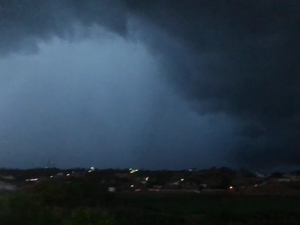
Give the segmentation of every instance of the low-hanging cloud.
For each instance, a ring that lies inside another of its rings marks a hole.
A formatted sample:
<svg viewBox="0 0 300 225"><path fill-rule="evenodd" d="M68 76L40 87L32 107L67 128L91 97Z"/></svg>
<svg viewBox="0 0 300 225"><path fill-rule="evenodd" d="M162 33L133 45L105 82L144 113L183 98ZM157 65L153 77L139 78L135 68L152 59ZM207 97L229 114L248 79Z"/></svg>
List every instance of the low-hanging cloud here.
<svg viewBox="0 0 300 225"><path fill-rule="evenodd" d="M300 21L300 4L296 1L257 1L253 2L241 1L210 1L186 2L156 1L152 4L146 4L133 0L132 5L137 15L145 20L153 23L180 43L183 48L174 50L160 46L165 52L169 67L168 79L177 85L178 89L187 96L194 108L201 113L224 113L236 119L240 127L237 132L236 140L239 144L229 152L235 161L241 165L266 167L299 164L299 150L300 144L297 134L299 130L299 114L300 110L299 97L299 76L300 69L298 61L300 44L299 45L300 35L297 25Z"/></svg>
<svg viewBox="0 0 300 225"><path fill-rule="evenodd" d="M32 53L38 51L38 43L50 41L54 36L71 41L77 34L78 26L83 38L89 35L88 30L95 25L100 26L125 38L141 41L148 46L150 51L158 58L162 67L164 79L173 85L178 92L183 95L193 109L201 115L228 115L238 123L234 141L236 145L226 152L236 164L261 167L268 166L298 164L300 142L298 137L300 105L299 101L300 69L298 60L300 49L300 33L298 27L300 20L300 2L291 0L283 1L262 0L253 2L236 0L228 1L178 1L164 0L141 1L135 0L113 1L103 0L31 1L13 0L9 1L0 1L0 50L2 57L14 53Z"/></svg>

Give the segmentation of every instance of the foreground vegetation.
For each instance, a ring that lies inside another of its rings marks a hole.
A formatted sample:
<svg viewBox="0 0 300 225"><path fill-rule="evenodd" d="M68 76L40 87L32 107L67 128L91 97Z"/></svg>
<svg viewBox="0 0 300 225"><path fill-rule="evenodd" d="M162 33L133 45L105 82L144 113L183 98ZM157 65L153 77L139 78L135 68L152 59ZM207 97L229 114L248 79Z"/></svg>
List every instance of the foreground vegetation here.
<svg viewBox="0 0 300 225"><path fill-rule="evenodd" d="M167 224L171 225L190 224L300 224L300 199L296 198L279 196L275 197L225 196L204 196L193 194L170 195L158 194L154 195L120 194L112 195L107 192L107 188L99 183L86 180L73 182L51 181L41 183L33 187L12 194L0 196L0 220L2 225L14 225L18 224L27 225L115 225L121 224L142 225L155 224L162 225Z"/></svg>

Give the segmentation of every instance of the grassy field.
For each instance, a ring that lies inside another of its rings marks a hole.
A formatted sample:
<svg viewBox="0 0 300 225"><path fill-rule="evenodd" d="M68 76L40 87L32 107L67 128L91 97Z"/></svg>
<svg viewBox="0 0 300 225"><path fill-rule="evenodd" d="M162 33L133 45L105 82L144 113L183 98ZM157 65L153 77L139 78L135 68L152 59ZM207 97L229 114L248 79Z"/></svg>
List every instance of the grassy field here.
<svg viewBox="0 0 300 225"><path fill-rule="evenodd" d="M265 197L261 196L257 197L243 196L197 196L193 195L167 196L158 196L156 197L152 195L134 198L133 196L124 197L119 199L119 205L122 205L126 212L126 209L140 209L140 215L147 212L153 215L152 220L155 220L154 215L160 215L160 217L168 217L174 219L174 223L170 223L166 220L164 224L300 224L300 198L284 197ZM131 224L138 224L137 220L140 220L140 218L133 219L135 217L133 212L131 218Z"/></svg>
<svg viewBox="0 0 300 225"><path fill-rule="evenodd" d="M205 225L248 224L300 224L300 198L295 197L273 196L231 196L222 194L214 195L201 195L194 193L183 193L179 194L173 193L118 193L114 195L110 195L100 188L89 183L74 184L46 183L33 189L20 191L0 198L0 217L1 225L14 225L18 224L27 225L125 225L186 225L201 224Z"/></svg>

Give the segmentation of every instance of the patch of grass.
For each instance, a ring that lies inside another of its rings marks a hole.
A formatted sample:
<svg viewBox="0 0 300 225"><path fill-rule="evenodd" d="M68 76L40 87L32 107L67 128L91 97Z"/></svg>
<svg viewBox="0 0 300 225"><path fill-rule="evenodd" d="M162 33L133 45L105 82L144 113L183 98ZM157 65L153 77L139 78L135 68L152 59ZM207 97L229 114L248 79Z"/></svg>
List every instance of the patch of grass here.
<svg viewBox="0 0 300 225"><path fill-rule="evenodd" d="M183 195L163 195L139 196L135 195L127 196L117 195L112 198L108 197L107 193L96 184L90 183L42 183L41 185L27 191L23 191L0 197L0 220L1 225L15 225L17 224L28 225L125 225L156 224L160 225L169 224L175 225L194 224L208 224L212 225L241 224L300 224L300 199L288 197L265 197L261 196L257 197L237 196L207 196L191 194Z"/></svg>
<svg viewBox="0 0 300 225"><path fill-rule="evenodd" d="M131 198L123 200L123 204L129 207L146 208L144 209L157 208L162 212L184 217L188 218L191 215L201 217L204 222L202 223L212 224L269 224L269 222L277 224L284 224L287 219L293 224L300 219L300 198L272 197L267 197L259 196L261 197L231 196L195 196L191 197L187 196L175 196L171 197L152 197L152 199L147 197L143 198ZM282 223L277 223L276 221L280 221Z"/></svg>
<svg viewBox="0 0 300 225"><path fill-rule="evenodd" d="M34 194L20 192L18 193L3 197L0 200L0 217L1 225L14 225L18 224L27 225L114 225L115 223L114 217L102 211L97 210L96 208L86 207L75 208L73 209L59 207L46 204Z"/></svg>

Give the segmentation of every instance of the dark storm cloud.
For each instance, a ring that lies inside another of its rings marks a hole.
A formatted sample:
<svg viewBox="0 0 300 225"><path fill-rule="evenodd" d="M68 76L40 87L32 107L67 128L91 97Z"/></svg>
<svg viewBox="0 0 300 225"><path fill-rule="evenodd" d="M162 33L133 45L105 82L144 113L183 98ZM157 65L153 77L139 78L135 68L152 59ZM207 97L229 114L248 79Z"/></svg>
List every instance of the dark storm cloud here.
<svg viewBox="0 0 300 225"><path fill-rule="evenodd" d="M153 54L159 58L164 70L166 80L173 85L189 101L191 108L202 114L229 115L238 122L237 134L234 140L238 146L227 152L236 164L245 164L252 166L299 164L300 151L299 153L300 142L297 135L300 125L299 117L300 109L300 76L299 56L300 48L300 2L290 0L284 1L274 0L248 1L234 0L204 1L156 0L142 1L134 0L114 1L94 0L42 1L2 0L0 4L0 50L2 55L14 52L29 52L37 50L37 41L46 41L55 36L68 39L72 38L76 32L75 26L90 27L97 24L128 38L139 39L148 45Z"/></svg>
<svg viewBox="0 0 300 225"><path fill-rule="evenodd" d="M186 95L195 109L202 113L224 113L232 116L239 122L240 131L236 138L239 147L230 152L236 162L242 165L259 166L299 164L300 151L299 153L300 142L298 138L300 105L299 72L300 31L298 27L300 20L300 3L296 1L196 1L154 1L146 3L142 1L131 1L129 5L133 8L136 15L144 20L154 24L183 46L183 49L171 49L162 45L156 40L159 49L165 50L166 58L165 65L169 66L168 76L169 80L175 83L179 90Z"/></svg>
<svg viewBox="0 0 300 225"><path fill-rule="evenodd" d="M299 71L297 56L299 49L299 32L298 25L300 20L299 9L299 3L292 1L257 1L253 3L245 1L200 1L196 4L190 1L184 4L180 1L173 2L169 1L155 1L151 4L146 4L141 1L133 1L132 5L135 5L135 9L141 17L148 19L177 39L186 47L183 51L174 56L173 52L169 53L172 60L177 60L176 68L170 76L177 77L182 86L186 85L191 96L201 101L212 100L212 107L216 110L245 115L255 115L263 117L289 116L298 110L297 104L298 83L299 79L297 75ZM180 75L174 74L176 70L185 73ZM218 106L214 106L214 100L216 100Z"/></svg>
<svg viewBox="0 0 300 225"><path fill-rule="evenodd" d="M110 1L106 0L96 1L70 0L63 1L57 0L50 1L28 0L29 1L17 0L8 1L6 0L0 0L0 52L2 56L12 52L30 53L38 51L38 43L42 41L49 41L56 36L71 40L76 38L78 26L87 28L96 24L121 35L125 35L127 24L125 13L118 1Z"/></svg>

